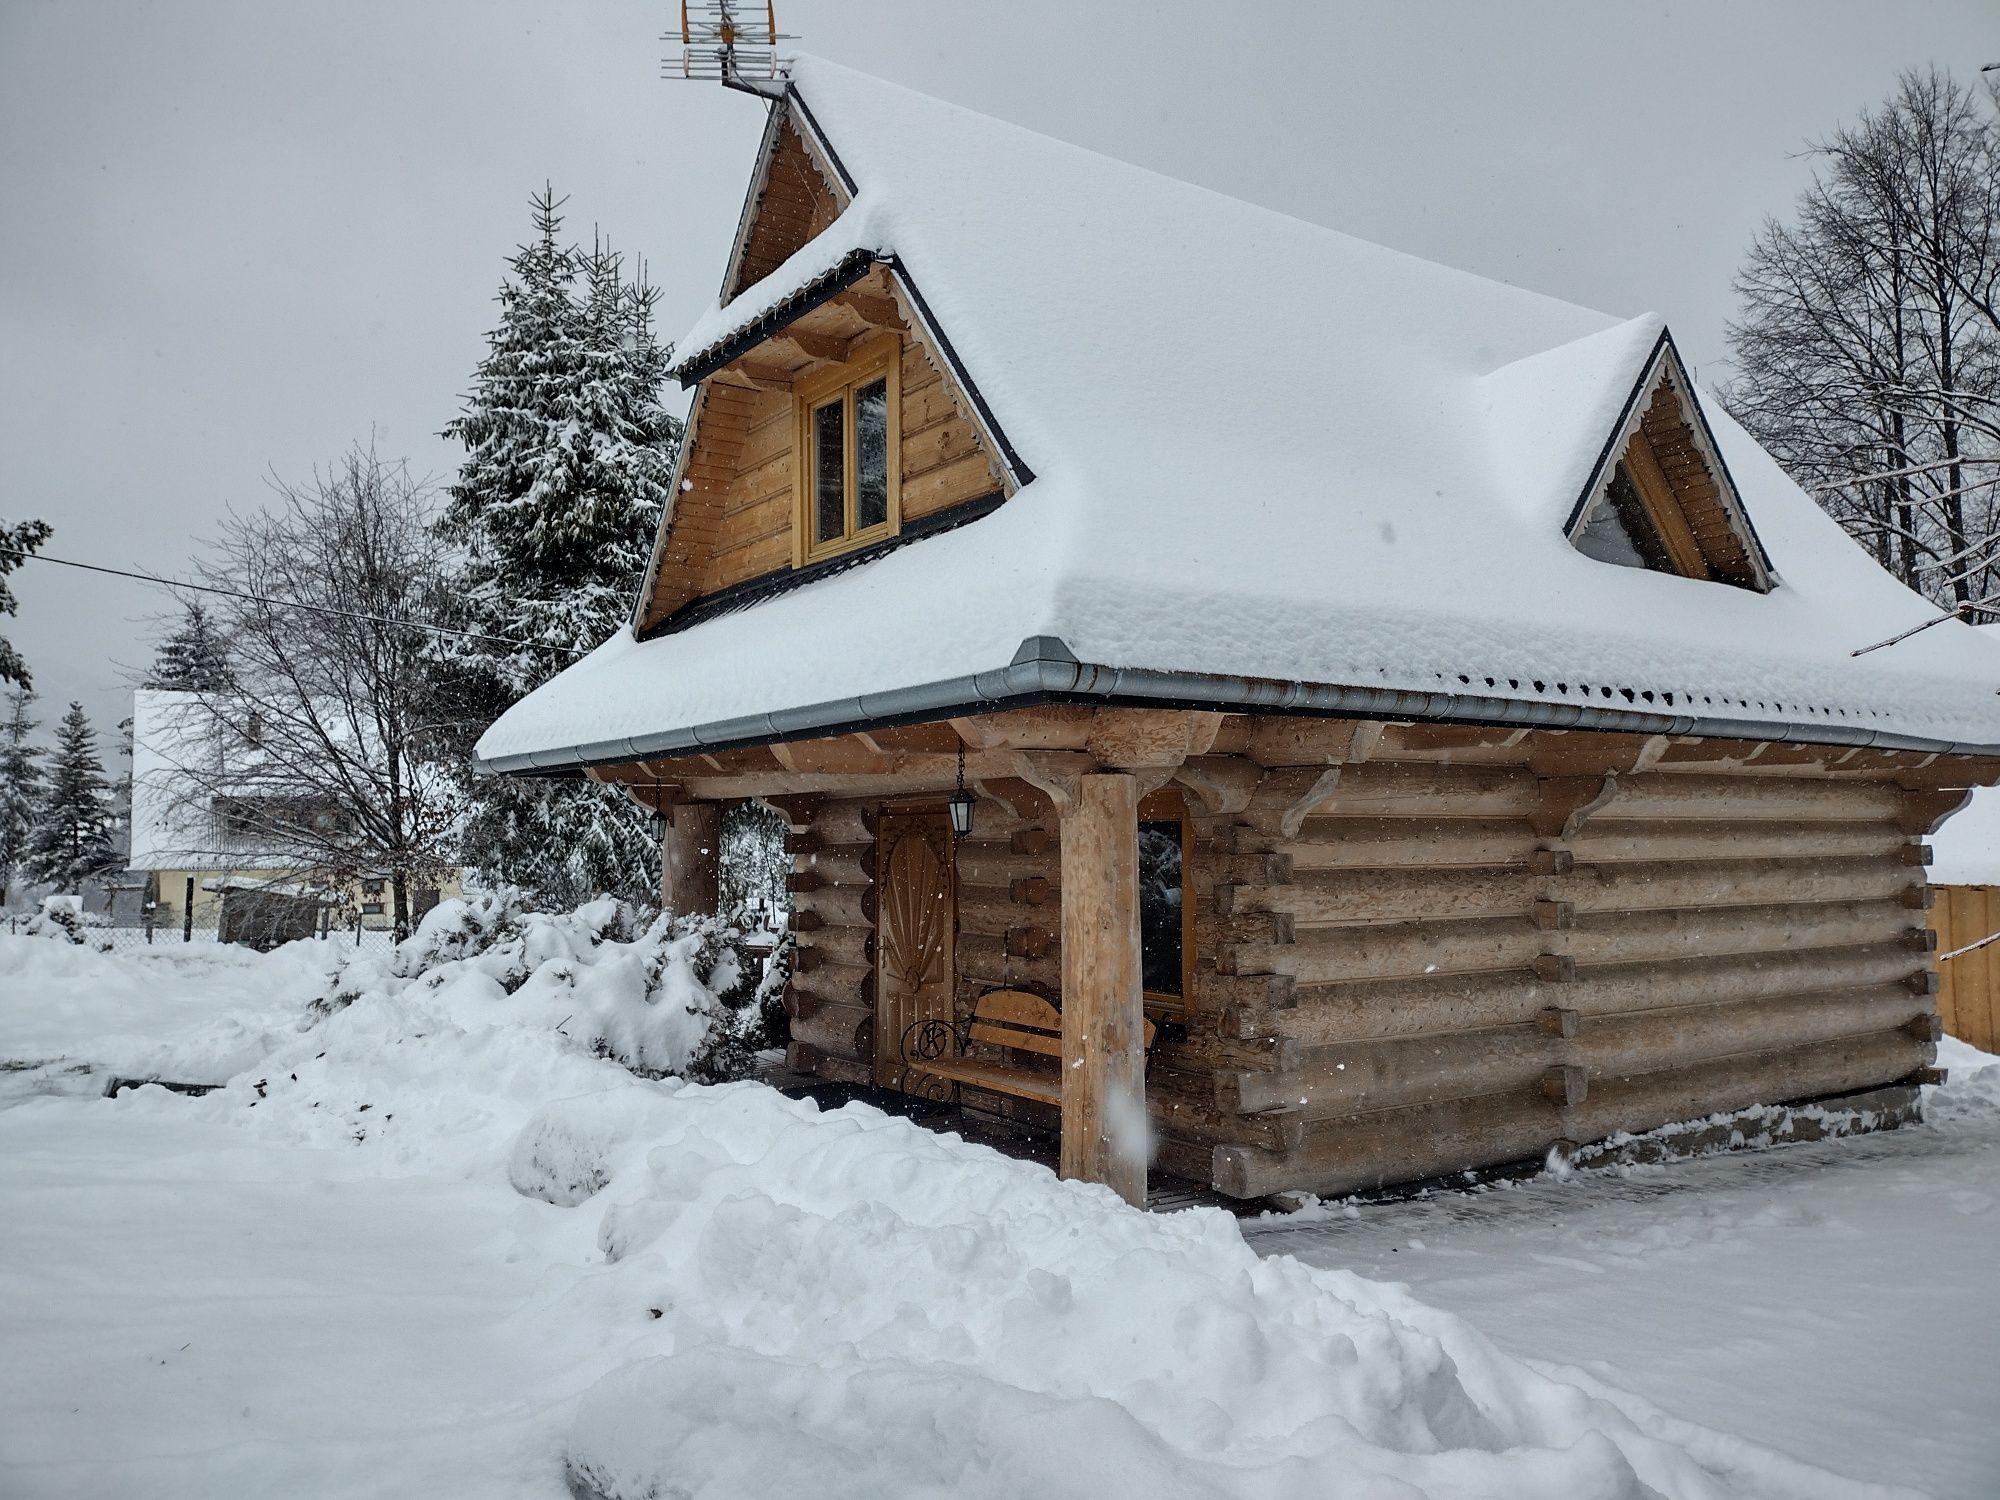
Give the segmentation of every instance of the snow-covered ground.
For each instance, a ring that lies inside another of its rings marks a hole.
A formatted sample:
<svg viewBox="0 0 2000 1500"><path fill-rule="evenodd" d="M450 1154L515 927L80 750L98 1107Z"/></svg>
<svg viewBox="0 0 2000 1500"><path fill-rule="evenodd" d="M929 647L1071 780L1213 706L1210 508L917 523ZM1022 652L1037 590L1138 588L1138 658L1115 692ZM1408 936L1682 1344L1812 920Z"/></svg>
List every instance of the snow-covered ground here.
<svg viewBox="0 0 2000 1500"><path fill-rule="evenodd" d="M1976 1496L2000 1491L1994 1268L2000 1259L2000 1076L1962 1055L1926 1126L1882 1137L1242 1226L1218 1211L1148 1216L1041 1170L856 1106L824 1114L752 1084L705 1088L638 1081L468 965L375 993L302 1030L303 1002L322 988L324 955L303 944L263 959L222 951L110 955L0 938L0 1059L36 1064L0 1076L0 1487L6 1496L564 1496L567 1477L607 1495L1362 1496ZM147 1088L106 1101L76 1086L76 1064L230 1085L199 1099Z"/></svg>

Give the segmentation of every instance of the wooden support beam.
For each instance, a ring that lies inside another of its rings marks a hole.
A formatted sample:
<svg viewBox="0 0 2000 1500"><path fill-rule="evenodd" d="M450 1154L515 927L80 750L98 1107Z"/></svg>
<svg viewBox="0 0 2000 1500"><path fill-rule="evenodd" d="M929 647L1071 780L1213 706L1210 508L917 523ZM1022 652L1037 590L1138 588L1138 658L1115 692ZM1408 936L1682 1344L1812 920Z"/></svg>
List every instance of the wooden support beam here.
<svg viewBox="0 0 2000 1500"><path fill-rule="evenodd" d="M871 294L857 289L849 289L841 294L836 301L851 310L866 323L877 329L899 329L902 325L900 310L893 296Z"/></svg>
<svg viewBox="0 0 2000 1500"><path fill-rule="evenodd" d="M1138 778L1112 773L1077 775L1071 795L1058 797L1061 854L1063 1083L1060 1167L1062 1176L1107 1184L1132 1204L1143 1206L1146 1197L1147 1133L1144 1098L1143 997L1140 961L1137 843Z"/></svg>
<svg viewBox="0 0 2000 1500"><path fill-rule="evenodd" d="M831 334L810 332L793 324L772 336L771 342L789 344L807 358L839 362L848 358L848 340Z"/></svg>
<svg viewBox="0 0 2000 1500"><path fill-rule="evenodd" d="M688 802L671 807L664 815L662 905L677 914L713 914L719 906L720 805L713 803Z"/></svg>

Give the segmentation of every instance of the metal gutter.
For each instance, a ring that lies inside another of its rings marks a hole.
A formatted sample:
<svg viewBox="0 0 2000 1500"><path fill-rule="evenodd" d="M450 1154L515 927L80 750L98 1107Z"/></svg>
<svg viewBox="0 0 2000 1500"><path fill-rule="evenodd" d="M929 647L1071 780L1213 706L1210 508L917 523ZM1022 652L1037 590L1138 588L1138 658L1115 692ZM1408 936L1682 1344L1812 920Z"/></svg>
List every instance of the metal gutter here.
<svg viewBox="0 0 2000 1500"><path fill-rule="evenodd" d="M2000 744L1947 742L1835 723L1804 725L1512 699L1479 694L1345 686L1100 666L1079 662L1059 637L1027 638L1006 667L894 690L623 739L597 741L541 752L473 759L480 774L547 775L652 759L735 749L1044 704L1166 708L1345 718L1370 718L1806 743L1954 754L2000 755Z"/></svg>

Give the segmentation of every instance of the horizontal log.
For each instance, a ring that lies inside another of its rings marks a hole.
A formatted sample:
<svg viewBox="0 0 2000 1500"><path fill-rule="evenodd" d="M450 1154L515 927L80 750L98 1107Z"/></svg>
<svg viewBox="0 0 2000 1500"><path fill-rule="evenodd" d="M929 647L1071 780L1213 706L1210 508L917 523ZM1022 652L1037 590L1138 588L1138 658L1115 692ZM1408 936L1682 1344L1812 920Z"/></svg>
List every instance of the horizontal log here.
<svg viewBox="0 0 2000 1500"><path fill-rule="evenodd" d="M822 1054L859 1060L872 1056L873 1010L862 1006L825 1005L816 1008L810 1015L796 1018L791 1023L792 1038L816 1048Z"/></svg>
<svg viewBox="0 0 2000 1500"><path fill-rule="evenodd" d="M1356 1043L1301 1052L1297 1067L1282 1071L1219 1072L1214 1079L1216 1107L1227 1112L1291 1111L1309 1120L1329 1119L1374 1110L1531 1088L1546 1070L1564 1060L1564 1042L1531 1025L1477 1032L1452 1033Z"/></svg>
<svg viewBox="0 0 2000 1500"><path fill-rule="evenodd" d="M809 973L819 966L829 964L867 967L873 964L874 932L872 928L825 926L815 931L800 934L795 965L798 972Z"/></svg>
<svg viewBox="0 0 2000 1500"><path fill-rule="evenodd" d="M1514 769L1432 764L1366 763L1343 768L1332 790L1317 803L1317 811L1361 818L1403 815L1458 818L1524 817L1536 803L1535 779ZM1299 794L1310 784L1296 773L1280 772L1265 776L1239 820L1254 828L1275 832L1283 813L1295 811Z"/></svg>
<svg viewBox="0 0 2000 1500"><path fill-rule="evenodd" d="M873 925L874 886L839 886L827 885L810 892L800 893L794 900L794 910L798 913L810 912L819 918L818 926L833 926L863 928ZM801 926L802 931L815 929Z"/></svg>
<svg viewBox="0 0 2000 1500"><path fill-rule="evenodd" d="M1400 866L1517 865L1526 862L1538 842L1524 818L1465 819L1422 816L1379 818L1316 816L1305 819L1294 838L1286 839L1248 827L1235 829L1231 843L1236 853L1283 855L1297 872L1355 868L1384 868Z"/></svg>
<svg viewBox="0 0 2000 1500"><path fill-rule="evenodd" d="M1257 1117L1221 1112L1211 1103L1191 1098L1179 1098L1153 1089L1148 1081L1147 1111L1150 1124L1155 1134L1187 1144L1209 1147L1225 1144L1242 1144L1255 1149L1283 1152L1296 1149L1302 1139L1305 1126L1303 1119L1279 1115Z"/></svg>
<svg viewBox="0 0 2000 1500"><path fill-rule="evenodd" d="M1930 1013L1931 1002L1894 983L1864 989L1577 1018L1570 1039L1537 1024L1350 1043L1301 1051L1289 1070L1220 1072L1215 1083L1218 1108L1251 1111L1287 1108L1316 1119L1533 1087L1548 1068L1565 1064L1583 1067L1591 1081L1653 1072L1746 1052L1774 1051L1830 1039L1896 1029Z"/></svg>
<svg viewBox="0 0 2000 1500"><path fill-rule="evenodd" d="M1751 1052L1774 1052L1824 1041L1910 1027L1933 1014L1933 1002L1900 983L1863 989L1583 1019L1566 1055L1587 1068L1593 1081L1656 1073L1668 1067Z"/></svg>
<svg viewBox="0 0 2000 1500"><path fill-rule="evenodd" d="M809 827L809 837L818 840L817 847L866 844L873 841L879 804L872 800L830 800L816 808Z"/></svg>
<svg viewBox="0 0 2000 1500"><path fill-rule="evenodd" d="M1299 927L1420 918L1459 918L1525 914L1537 894L1535 883L1524 866L1420 869L1359 869L1295 872L1291 884L1220 886L1216 892L1219 911L1270 911L1290 914Z"/></svg>
<svg viewBox="0 0 2000 1500"><path fill-rule="evenodd" d="M1243 1038L1275 1034L1292 1038L1307 1048L1385 1037L1530 1024L1551 1005L1590 1016L1900 984L1919 994L1926 974L1923 956L1894 941L1871 945L1690 958L1664 963L1595 966L1578 970L1572 983L1549 982L1527 972L1433 975L1410 978L1292 986L1289 1008L1273 1008L1256 992L1241 999L1220 1020L1225 1034Z"/></svg>
<svg viewBox="0 0 2000 1500"><path fill-rule="evenodd" d="M1579 865L1632 861L1704 860L1712 858L1806 860L1846 857L1899 857L1899 851L1917 847L1903 830L1889 822L1731 820L1695 817L1672 820L1635 820L1624 817L1625 805L1616 801L1586 822L1569 844Z"/></svg>
<svg viewBox="0 0 2000 1500"><path fill-rule="evenodd" d="M1574 929L1565 935L1566 950L1579 964L1639 962L1730 953L1773 952L1891 940L1898 932L1920 925L1921 916L1892 901L1819 903L1578 915Z"/></svg>
<svg viewBox="0 0 2000 1500"><path fill-rule="evenodd" d="M967 839L957 845L954 858L956 872L961 884L1007 888L1014 880L1037 877L1053 881L1058 871L1059 857L1052 849L1034 853L1016 853L1006 841Z"/></svg>
<svg viewBox="0 0 2000 1500"><path fill-rule="evenodd" d="M826 1003L872 1005L875 997L874 971L871 967L830 963L816 963L809 969L798 969L796 952L794 958L794 975L790 983L794 989L814 995Z"/></svg>
<svg viewBox="0 0 2000 1500"><path fill-rule="evenodd" d="M1237 974L1282 973L1308 984L1342 980L1525 968L1541 950L1545 937L1525 915L1511 918L1391 923L1350 927L1299 929L1291 942L1245 941L1217 952L1218 967Z"/></svg>
<svg viewBox="0 0 2000 1500"><path fill-rule="evenodd" d="M1281 1153L1240 1146L1218 1146L1213 1153L1211 1181L1220 1192L1245 1199L1290 1190L1331 1196L1539 1157L1558 1139L1593 1142L1619 1131L1637 1132L1706 1115L1850 1092L1894 1081L1927 1064L1929 1045L1897 1031L1834 1040L1780 1053L1750 1054L1633 1078L1593 1083L1582 1105L1561 1110L1534 1091L1492 1095L1352 1116L1309 1127L1297 1151Z"/></svg>
<svg viewBox="0 0 2000 1500"><path fill-rule="evenodd" d="M802 875L809 874L817 876L826 885L857 886L869 883L873 878L875 846L871 844L831 845L794 856L794 873Z"/></svg>
<svg viewBox="0 0 2000 1500"><path fill-rule="evenodd" d="M1812 860L1720 859L1712 863L1638 862L1618 864L1577 864L1566 874L1555 878L1551 891L1582 913L1840 900L1855 901L1900 898L1905 889L1920 889L1921 874L1889 856L1816 858Z"/></svg>
<svg viewBox="0 0 2000 1500"><path fill-rule="evenodd" d="M1614 805L1620 818L1692 818L1705 820L1734 817L1762 820L1893 821L1903 812L1906 794L1892 783L1878 781L1714 775L1698 773L1643 773L1619 777Z"/></svg>
<svg viewBox="0 0 2000 1500"><path fill-rule="evenodd" d="M960 933L956 941L955 968L960 975L986 985L1037 985L1046 987L1050 993L1059 993L1061 981L1061 960L1054 950L1038 958L1008 954L1004 937L986 934Z"/></svg>
<svg viewBox="0 0 2000 1500"><path fill-rule="evenodd" d="M1024 925L1048 926L1060 922L1059 910L1045 906L1039 907L1015 902L1006 887L960 885L955 906L960 931L995 935L1004 934L1009 928Z"/></svg>

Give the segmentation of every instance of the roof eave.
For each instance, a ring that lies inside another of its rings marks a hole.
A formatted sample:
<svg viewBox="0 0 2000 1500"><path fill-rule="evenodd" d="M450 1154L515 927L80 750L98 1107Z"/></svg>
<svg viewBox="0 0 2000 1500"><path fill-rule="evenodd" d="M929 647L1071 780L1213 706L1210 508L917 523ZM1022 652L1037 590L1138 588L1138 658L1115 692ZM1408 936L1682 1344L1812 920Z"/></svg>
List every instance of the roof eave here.
<svg viewBox="0 0 2000 1500"><path fill-rule="evenodd" d="M905 688L628 738L590 742L557 749L473 759L480 774L551 775L690 754L724 751L1054 703L1436 722L1802 743L1948 754L2000 756L2000 744L1948 741L1842 724L1795 724L1695 714L1673 714L1453 692L1432 692L1100 666L1079 662L1058 637L1028 638L1006 666Z"/></svg>

